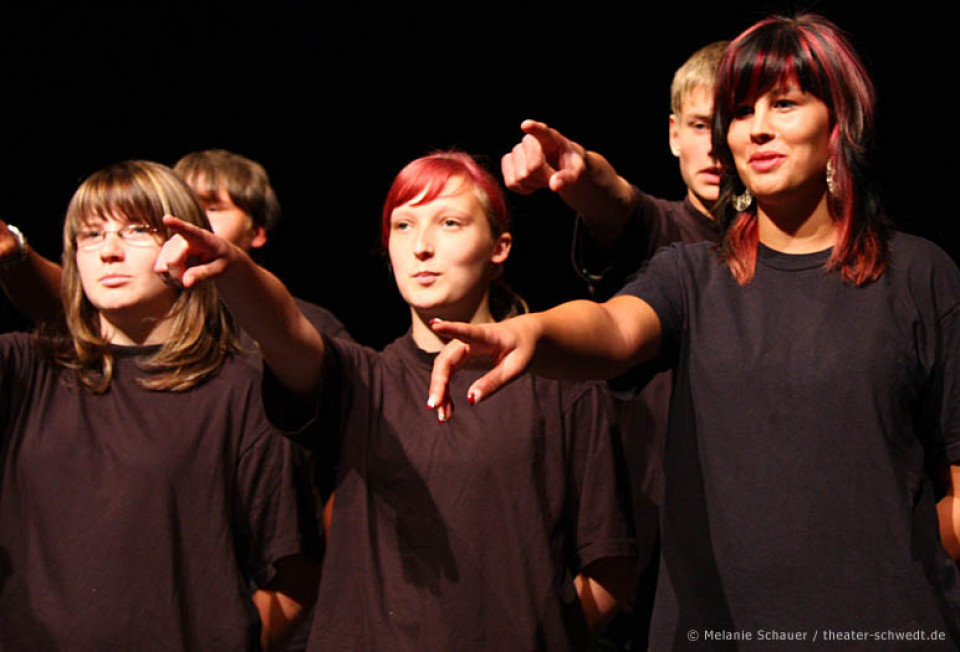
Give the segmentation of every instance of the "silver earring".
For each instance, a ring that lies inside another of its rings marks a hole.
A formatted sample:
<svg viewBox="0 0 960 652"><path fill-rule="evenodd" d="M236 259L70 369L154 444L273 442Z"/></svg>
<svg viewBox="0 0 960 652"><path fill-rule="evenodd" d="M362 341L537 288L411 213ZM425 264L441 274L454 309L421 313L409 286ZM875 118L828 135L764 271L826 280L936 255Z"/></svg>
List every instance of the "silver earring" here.
<svg viewBox="0 0 960 652"><path fill-rule="evenodd" d="M835 197L837 193L836 180L836 175L832 160L828 160L826 168L826 181L828 194Z"/></svg>
<svg viewBox="0 0 960 652"><path fill-rule="evenodd" d="M741 213L747 210L752 203L753 199L752 195L748 189L745 189L743 193L738 195L734 194L732 201L733 206L736 212Z"/></svg>

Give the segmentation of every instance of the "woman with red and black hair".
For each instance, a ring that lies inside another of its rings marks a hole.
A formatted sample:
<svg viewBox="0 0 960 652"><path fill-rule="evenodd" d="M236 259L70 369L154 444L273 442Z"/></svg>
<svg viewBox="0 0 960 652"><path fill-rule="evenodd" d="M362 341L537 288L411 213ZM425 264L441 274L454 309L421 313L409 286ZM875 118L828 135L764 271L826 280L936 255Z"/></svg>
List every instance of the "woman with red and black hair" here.
<svg viewBox="0 0 960 652"><path fill-rule="evenodd" d="M488 355L498 364L467 388L467 397L480 404L522 370L562 377L612 377L643 361L676 370L665 456L661 570L651 636L652 649L699 647L706 641L804 641L804 647L829 646L840 640L896 641L894 646L955 649L960 643L960 582L952 557L960 556L960 506L954 495L960 481L960 272L954 262L932 243L888 229L870 182L869 154L874 101L871 82L840 29L819 16L762 20L730 44L721 61L715 99L714 150L725 170L717 211L726 232L719 252L710 244L676 245L662 250L619 296L604 304L576 302L491 325L436 323L434 332L454 338L437 357L428 401L447 411L460 390L447 384L473 356Z"/></svg>
<svg viewBox="0 0 960 652"><path fill-rule="evenodd" d="M447 319L481 323L494 321L490 292L512 247L506 205L498 183L466 153L439 152L413 161L398 174L383 208L383 239L399 291L410 308L412 329L381 352L319 335L304 320L281 284L237 249L202 231L172 220L168 223L183 236L168 243L158 269L191 286L212 275L237 320L260 344L264 359L278 380L306 400L332 437L339 434L341 451L332 520L308 649L424 649L561 650L583 643L591 626L613 610L617 596L632 591L635 550L623 498L626 485L615 458L605 396L597 384L565 383L527 376L490 402L451 422L445 410L439 421L423 408L434 357L444 343L428 326L432 320ZM301 411L276 400L280 393L268 382L266 393L276 418ZM206 263L184 270L184 262L198 255ZM281 425L288 429L304 420L283 418Z"/></svg>

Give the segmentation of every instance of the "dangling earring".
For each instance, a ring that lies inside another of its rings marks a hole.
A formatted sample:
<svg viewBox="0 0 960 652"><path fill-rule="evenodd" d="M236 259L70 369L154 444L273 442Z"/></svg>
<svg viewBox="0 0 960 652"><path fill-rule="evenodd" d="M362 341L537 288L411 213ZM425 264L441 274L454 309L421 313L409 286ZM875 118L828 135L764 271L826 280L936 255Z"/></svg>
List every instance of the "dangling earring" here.
<svg viewBox="0 0 960 652"><path fill-rule="evenodd" d="M743 193L738 195L733 195L732 203L735 210L739 213L746 211L754 201L749 189L745 189Z"/></svg>
<svg viewBox="0 0 960 652"><path fill-rule="evenodd" d="M831 160L827 161L826 172L826 181L828 193L831 196L835 197L837 193L835 169Z"/></svg>

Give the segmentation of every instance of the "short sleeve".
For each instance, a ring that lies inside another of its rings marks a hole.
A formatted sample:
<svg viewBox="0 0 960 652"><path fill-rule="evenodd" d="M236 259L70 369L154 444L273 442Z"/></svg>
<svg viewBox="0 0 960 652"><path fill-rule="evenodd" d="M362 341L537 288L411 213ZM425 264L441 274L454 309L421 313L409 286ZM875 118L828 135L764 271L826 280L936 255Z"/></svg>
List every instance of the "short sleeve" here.
<svg viewBox="0 0 960 652"><path fill-rule="evenodd" d="M631 512L629 506L629 488L623 456L619 449L619 439L614 428L613 411L609 396L600 384L577 385L583 389L567 410L564 419L564 426L572 441L569 516L574 525L575 548L578 567L581 569L600 559L615 557L635 557L637 553L632 529Z"/></svg>
<svg viewBox="0 0 960 652"><path fill-rule="evenodd" d="M680 272L682 244L676 244L663 248L632 277L631 277L617 296L634 296L641 299L650 305L658 315L664 333L679 331L684 321L682 277Z"/></svg>
<svg viewBox="0 0 960 652"><path fill-rule="evenodd" d="M940 321L940 350L943 359L942 372L943 397L941 401L941 431L948 459L951 464L960 464L960 306L956 306Z"/></svg>
<svg viewBox="0 0 960 652"><path fill-rule="evenodd" d="M236 479L238 531L238 545L240 562L258 587L266 587L276 573L273 565L284 557L297 554L316 556L318 551L310 550L307 542L317 538L308 536L316 524L305 521L313 511L308 508L312 495L304 495L309 483L307 467L292 443L267 426L248 448L240 453Z"/></svg>

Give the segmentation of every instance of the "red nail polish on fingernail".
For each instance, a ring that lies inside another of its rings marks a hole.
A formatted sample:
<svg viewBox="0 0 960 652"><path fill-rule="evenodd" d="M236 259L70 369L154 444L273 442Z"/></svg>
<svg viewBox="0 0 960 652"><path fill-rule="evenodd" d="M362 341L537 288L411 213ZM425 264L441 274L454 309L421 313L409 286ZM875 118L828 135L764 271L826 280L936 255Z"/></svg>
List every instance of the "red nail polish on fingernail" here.
<svg viewBox="0 0 960 652"><path fill-rule="evenodd" d="M468 403L472 406L476 404L476 394L473 392L469 392L467 398Z"/></svg>
<svg viewBox="0 0 960 652"><path fill-rule="evenodd" d="M436 406L433 400L432 399L428 399L426 403L426 407L430 410L432 410L436 408Z"/></svg>

